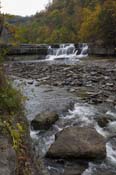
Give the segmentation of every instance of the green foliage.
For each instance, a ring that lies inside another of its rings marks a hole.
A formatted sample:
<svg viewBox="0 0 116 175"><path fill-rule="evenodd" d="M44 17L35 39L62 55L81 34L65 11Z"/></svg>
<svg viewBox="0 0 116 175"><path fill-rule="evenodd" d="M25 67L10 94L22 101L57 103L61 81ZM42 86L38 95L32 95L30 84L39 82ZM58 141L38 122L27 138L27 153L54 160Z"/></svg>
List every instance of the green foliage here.
<svg viewBox="0 0 116 175"><path fill-rule="evenodd" d="M97 39L99 36L99 15L101 11L101 7L100 5L96 5L94 9L94 12L92 9L84 8L83 11L83 22L81 24L79 32L79 36L80 40L86 42L93 41L97 40Z"/></svg>
<svg viewBox="0 0 116 175"><path fill-rule="evenodd" d="M21 174L22 175L27 175L31 174L31 171L29 161L30 161L29 157L29 153L27 148L28 138L28 124L24 116L22 105L23 101L23 99L19 91L15 90L11 85L4 75L2 66L1 68L0 66L0 134L4 136L2 137L7 137L10 143L15 150L16 152L16 164L17 162L16 173L17 175Z"/></svg>
<svg viewBox="0 0 116 175"><path fill-rule="evenodd" d="M22 143L22 137L24 133L24 131L23 126L19 123L16 124L16 127L13 123L13 120L8 121L10 122L6 121L5 120L3 124L4 126L4 127L9 133L12 140L12 142L13 146L16 151L19 151L21 143Z"/></svg>
<svg viewBox="0 0 116 175"><path fill-rule="evenodd" d="M21 94L20 91L19 91L12 87L11 83L10 82L6 77L4 74L3 68L1 66L0 69L0 111L1 113L6 112L10 114L15 113L21 112L20 111L22 108L22 106L24 99Z"/></svg>
<svg viewBox="0 0 116 175"><path fill-rule="evenodd" d="M100 13L99 18L99 23L100 33L100 37L103 41L106 46L116 46L116 36L115 38L116 34L116 1L112 0L108 0L106 1L105 1Z"/></svg>
<svg viewBox="0 0 116 175"><path fill-rule="evenodd" d="M0 62L1 64L4 60L4 59L8 52L8 49L4 48L1 48L0 51Z"/></svg>
<svg viewBox="0 0 116 175"><path fill-rule="evenodd" d="M81 41L82 42L91 42L102 41L103 44L107 46L110 45L116 45L116 1L112 0L61 0L63 1L57 0L53 0L53 2L49 4L46 8L46 10L39 13L29 18L24 18L12 16L7 16L6 19L7 23L9 23L8 29L11 34L11 42L32 43L42 43L69 42L73 42L77 43Z"/></svg>
<svg viewBox="0 0 116 175"><path fill-rule="evenodd" d="M0 36L1 34L3 29L4 17L1 13L0 15Z"/></svg>

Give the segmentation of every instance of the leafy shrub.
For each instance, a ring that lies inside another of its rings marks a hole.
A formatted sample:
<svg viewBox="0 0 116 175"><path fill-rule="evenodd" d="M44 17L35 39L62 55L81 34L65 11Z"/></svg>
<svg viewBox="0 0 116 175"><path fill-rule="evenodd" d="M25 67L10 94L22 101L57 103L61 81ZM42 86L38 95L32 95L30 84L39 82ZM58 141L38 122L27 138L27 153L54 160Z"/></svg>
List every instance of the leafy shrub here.
<svg viewBox="0 0 116 175"><path fill-rule="evenodd" d="M3 113L3 112L11 114L13 113L15 114L21 111L22 111L22 106L24 99L20 92L20 91L17 90L13 88L10 82L11 81L8 81L3 72L2 68L1 67L0 74L0 112Z"/></svg>
<svg viewBox="0 0 116 175"><path fill-rule="evenodd" d="M5 112L3 111L10 113L8 114L16 113L21 110L22 106L23 99L19 91L18 91L12 87L10 83L7 82L5 85L6 86L0 87L0 111L3 112Z"/></svg>

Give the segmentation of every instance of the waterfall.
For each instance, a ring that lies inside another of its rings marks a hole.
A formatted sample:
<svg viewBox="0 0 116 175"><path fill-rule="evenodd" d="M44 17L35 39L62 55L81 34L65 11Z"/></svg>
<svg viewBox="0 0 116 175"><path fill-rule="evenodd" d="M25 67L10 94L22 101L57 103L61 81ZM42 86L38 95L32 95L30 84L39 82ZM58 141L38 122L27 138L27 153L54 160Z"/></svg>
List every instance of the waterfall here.
<svg viewBox="0 0 116 175"><path fill-rule="evenodd" d="M69 43L71 44L61 44L60 43L59 48L52 48L52 46L49 46L48 49L48 55L46 57L47 60L63 59L67 58L70 59L77 59L79 58L88 56L87 52L88 50L88 45L85 43L79 45L77 49L73 43ZM80 49L80 53L79 55L79 51Z"/></svg>
<svg viewBox="0 0 116 175"><path fill-rule="evenodd" d="M81 53L78 55L76 56L79 58L87 57L88 55L88 45L85 43L83 43L81 49Z"/></svg>

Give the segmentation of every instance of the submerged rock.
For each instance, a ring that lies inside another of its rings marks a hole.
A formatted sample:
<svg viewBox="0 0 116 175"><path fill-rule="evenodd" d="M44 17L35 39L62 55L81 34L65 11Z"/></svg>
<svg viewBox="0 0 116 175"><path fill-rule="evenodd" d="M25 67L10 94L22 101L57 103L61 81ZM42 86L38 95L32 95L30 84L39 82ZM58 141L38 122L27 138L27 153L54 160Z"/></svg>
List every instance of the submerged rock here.
<svg viewBox="0 0 116 175"><path fill-rule="evenodd" d="M50 128L58 119L59 118L58 114L54 112L51 112L47 111L49 112L44 112L37 115L33 121L32 119L31 126L32 126L34 130L46 130Z"/></svg>
<svg viewBox="0 0 116 175"><path fill-rule="evenodd" d="M27 83L31 85L35 82L33 80L29 80Z"/></svg>
<svg viewBox="0 0 116 175"><path fill-rule="evenodd" d="M106 154L105 139L99 134L98 134L96 130L92 128L71 127L70 127L68 128L66 128L58 134L56 141L52 144L46 156L48 157L55 158L63 158L68 159L72 158L91 159L95 159L99 158L100 159L105 158Z"/></svg>
<svg viewBox="0 0 116 175"><path fill-rule="evenodd" d="M68 166L64 168L64 172L63 175L80 175L84 172L87 167L88 166L76 164L74 165L68 165Z"/></svg>
<svg viewBox="0 0 116 175"><path fill-rule="evenodd" d="M111 120L112 119L108 116L102 116L104 117L100 117L96 119L98 123L99 126L102 127L106 127Z"/></svg>

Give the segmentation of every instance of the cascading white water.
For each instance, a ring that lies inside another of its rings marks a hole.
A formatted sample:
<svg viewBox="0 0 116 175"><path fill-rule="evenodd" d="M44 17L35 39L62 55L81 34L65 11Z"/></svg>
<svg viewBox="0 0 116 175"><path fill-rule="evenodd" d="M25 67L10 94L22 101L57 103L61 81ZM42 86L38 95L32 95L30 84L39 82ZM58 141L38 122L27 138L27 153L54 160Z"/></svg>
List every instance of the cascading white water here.
<svg viewBox="0 0 116 175"><path fill-rule="evenodd" d="M116 108L115 110L110 109L110 108L105 111L100 109L99 107L85 103L84 103L79 102L75 104L73 109L71 110L65 115L60 116L59 121L56 122L51 129L45 132L31 130L30 134L32 139L35 146L35 151L37 155L44 157L51 145L55 140L55 134L67 127L74 126L87 127L94 127L97 131L97 132L105 137L107 142L106 143L106 159L102 162L94 163L96 162L90 162L89 165L88 169L87 169L81 174L84 175L97 175L97 171L99 175L102 175L99 173L104 172L102 173L109 171L109 167L114 172L112 175L116 174ZM15 87L20 87L24 95L28 97L28 99L25 105L25 106L27 110L27 115L28 119L32 119L35 114L36 116L35 110L37 113L38 105L38 100L39 98L41 104L43 104L41 100L44 95L45 91L50 91L50 88L49 90L45 88L45 89L34 85L38 82L34 81L32 85L29 85L25 79L21 79L17 80L18 79L14 80ZM109 120L109 122L105 127L101 128L98 124L96 118L96 116L104 116L102 115L108 116L113 120ZM48 169L54 169L54 165L48 167ZM56 170L59 172L59 166Z"/></svg>
<svg viewBox="0 0 116 175"><path fill-rule="evenodd" d="M84 44L83 42L81 52L78 56L77 54L77 58L81 58L89 56L88 55L88 46L85 42Z"/></svg>
<svg viewBox="0 0 116 175"><path fill-rule="evenodd" d="M88 49L88 45L85 43L81 44L81 46L77 49L74 44L70 43L71 44L61 44L60 43L59 48L53 48L50 46L49 45L48 51L48 55L46 57L47 60L63 59L67 58L70 59L76 59L84 57L87 57L88 55L87 53ZM79 52L79 50L81 50L80 54L78 54Z"/></svg>

